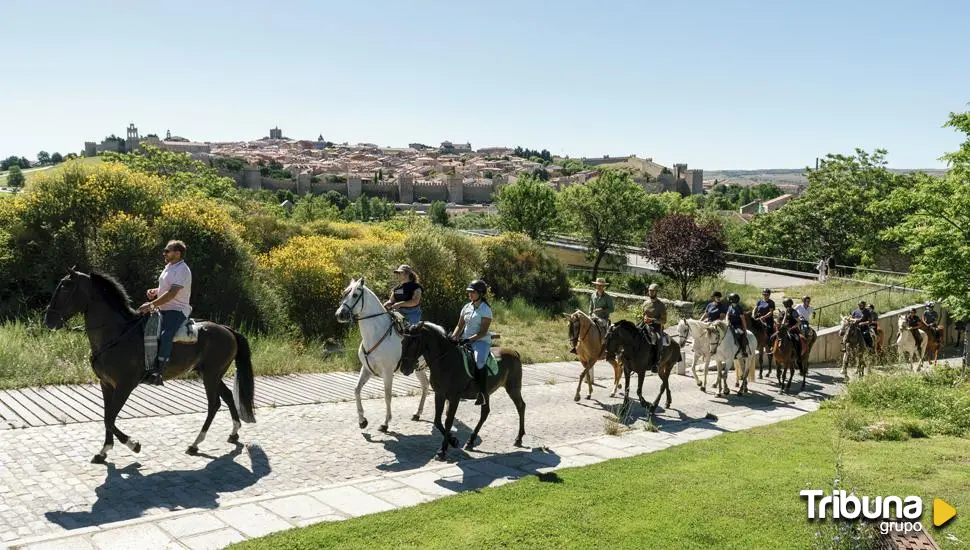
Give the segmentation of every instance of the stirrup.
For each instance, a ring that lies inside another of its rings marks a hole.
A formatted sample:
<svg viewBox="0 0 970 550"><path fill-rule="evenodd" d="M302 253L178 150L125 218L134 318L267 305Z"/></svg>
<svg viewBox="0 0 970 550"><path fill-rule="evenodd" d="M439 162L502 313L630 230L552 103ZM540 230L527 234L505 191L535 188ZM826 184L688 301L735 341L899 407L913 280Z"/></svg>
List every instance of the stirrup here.
<svg viewBox="0 0 970 550"><path fill-rule="evenodd" d="M160 370L151 370L146 373L141 383L146 383L150 385L157 386L163 386L163 376Z"/></svg>
<svg viewBox="0 0 970 550"><path fill-rule="evenodd" d="M488 398L488 397L485 393L479 392L477 396L476 400L473 405L479 406L483 405L487 402Z"/></svg>

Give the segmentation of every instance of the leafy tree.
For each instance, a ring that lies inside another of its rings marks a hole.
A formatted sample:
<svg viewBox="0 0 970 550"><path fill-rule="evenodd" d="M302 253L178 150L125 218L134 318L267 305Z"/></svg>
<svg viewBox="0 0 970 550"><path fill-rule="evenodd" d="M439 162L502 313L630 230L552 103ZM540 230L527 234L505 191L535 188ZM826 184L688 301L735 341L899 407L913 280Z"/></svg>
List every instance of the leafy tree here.
<svg viewBox="0 0 970 550"><path fill-rule="evenodd" d="M10 167L7 179L8 186L15 187L22 187L25 183L25 177L20 168L18 164Z"/></svg>
<svg viewBox="0 0 970 550"><path fill-rule="evenodd" d="M15 165L24 168L21 164L21 157L14 156L10 156L2 161L0 164L0 171L4 171Z"/></svg>
<svg viewBox="0 0 970 550"><path fill-rule="evenodd" d="M582 171L586 169L586 168L581 161L574 159L566 159L562 164L562 169L563 175L570 176Z"/></svg>
<svg viewBox="0 0 970 550"><path fill-rule="evenodd" d="M543 182L547 182L549 179L549 173L546 168L542 167L538 167L533 170L532 174L531 174L533 178L537 179Z"/></svg>
<svg viewBox="0 0 970 550"><path fill-rule="evenodd" d="M78 154L71 152L73 153L69 153L65 156L65 160L73 160L78 158Z"/></svg>
<svg viewBox="0 0 970 550"><path fill-rule="evenodd" d="M31 167L32 166L30 162L25 158L27 157L20 157L19 161L19 165L21 169L27 169Z"/></svg>
<svg viewBox="0 0 970 550"><path fill-rule="evenodd" d="M657 221L646 241L645 256L657 265L660 272L677 282L680 287L681 299L688 300L691 293L700 279L718 275L726 268L726 247L722 227L715 220L699 225L691 216L684 214L671 214Z"/></svg>
<svg viewBox="0 0 970 550"><path fill-rule="evenodd" d="M922 174L915 175L908 184L895 189L884 206L910 212L900 224L887 230L887 237L902 241L904 251L913 255L910 271L910 281L944 303L957 318L970 318L970 252L970 112L951 113L946 126L963 133L966 138L957 151L945 154L942 158L947 161L950 169L945 177L938 178Z"/></svg>
<svg viewBox="0 0 970 550"><path fill-rule="evenodd" d="M292 216L293 220L304 223L320 220L335 220L339 218L341 213L339 209L330 202L326 197L309 195L301 198L297 200L293 209Z"/></svg>
<svg viewBox="0 0 970 550"><path fill-rule="evenodd" d="M601 175L582 185L569 186L557 196L559 208L567 225L583 238L593 262L592 278L596 277L603 258L617 247L641 242L652 222L663 215L663 204L654 196L648 196L642 187L635 183L629 173L615 171L604 171Z"/></svg>
<svg viewBox="0 0 970 550"><path fill-rule="evenodd" d="M518 178L514 183L502 187L497 196L497 206L500 217L500 223L502 228L508 231L525 233L534 240L540 240L548 236L554 229L558 215L554 191L547 185L530 176L524 176Z"/></svg>
<svg viewBox="0 0 970 550"><path fill-rule="evenodd" d="M39 165L43 166L49 164L51 160L50 154L43 150L37 153L37 160Z"/></svg>
<svg viewBox="0 0 970 550"><path fill-rule="evenodd" d="M165 179L176 192L186 191L214 198L231 198L235 192L235 183L232 178L220 176L217 171L203 163L192 159L189 155L160 149L150 145L144 145L139 152L125 153L102 152L103 161L110 163L121 163L139 172L159 176Z"/></svg>
<svg viewBox="0 0 970 550"><path fill-rule="evenodd" d="M52 163L55 165L62 163L64 161L64 157L58 152L54 152L51 156L50 158Z"/></svg>
<svg viewBox="0 0 970 550"><path fill-rule="evenodd" d="M429 207L428 214L433 224L448 227L450 224L449 216L447 212L445 203L442 201L433 201Z"/></svg>
<svg viewBox="0 0 970 550"><path fill-rule="evenodd" d="M544 149L541 151L534 150L517 146L513 152L513 155L518 157L536 161L546 164L550 163L552 160L552 155L548 150Z"/></svg>

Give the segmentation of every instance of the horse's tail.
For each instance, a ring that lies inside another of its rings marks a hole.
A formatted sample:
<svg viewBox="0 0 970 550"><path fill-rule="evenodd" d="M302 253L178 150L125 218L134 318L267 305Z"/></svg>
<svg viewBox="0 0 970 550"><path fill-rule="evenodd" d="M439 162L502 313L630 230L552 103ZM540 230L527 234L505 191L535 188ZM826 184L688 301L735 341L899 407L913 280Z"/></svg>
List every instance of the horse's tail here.
<svg viewBox="0 0 970 550"><path fill-rule="evenodd" d="M251 349L247 338L239 332L232 330L237 342L238 350L235 358L236 366L236 373L234 387L234 398L241 421L249 423L255 423L254 410L254 376L252 362Z"/></svg>

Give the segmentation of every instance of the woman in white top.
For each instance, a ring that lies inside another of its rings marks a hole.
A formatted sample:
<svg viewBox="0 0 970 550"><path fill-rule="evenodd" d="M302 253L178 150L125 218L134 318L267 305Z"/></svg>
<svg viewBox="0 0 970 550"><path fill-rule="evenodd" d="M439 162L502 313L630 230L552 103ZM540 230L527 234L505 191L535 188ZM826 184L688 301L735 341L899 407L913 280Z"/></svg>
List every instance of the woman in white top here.
<svg viewBox="0 0 970 550"><path fill-rule="evenodd" d="M806 295L802 299L802 303L795 307L795 311L799 315L802 332L807 338L811 319L815 309L810 305L811 297Z"/></svg>
<svg viewBox="0 0 970 550"><path fill-rule="evenodd" d="M491 337L489 329L492 318L492 311L485 297L487 290L487 284L482 280L476 280L469 284L466 290L468 294L469 302L461 310L458 322L451 336L453 340L457 340L461 344L467 344L472 350L476 364L476 380L479 385L479 394L475 404L480 406L488 400L487 383L487 371L485 367L491 345Z"/></svg>

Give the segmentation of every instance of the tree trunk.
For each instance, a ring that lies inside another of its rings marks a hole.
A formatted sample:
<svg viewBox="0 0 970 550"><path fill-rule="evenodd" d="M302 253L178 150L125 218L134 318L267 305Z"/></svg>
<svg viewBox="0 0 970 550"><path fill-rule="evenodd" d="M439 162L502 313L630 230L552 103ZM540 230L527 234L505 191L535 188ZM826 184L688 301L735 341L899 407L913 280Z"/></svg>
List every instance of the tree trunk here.
<svg viewBox="0 0 970 550"><path fill-rule="evenodd" d="M681 300L685 301L689 300L688 294L689 286L689 280L686 276L682 276L680 280L681 292Z"/></svg>
<svg viewBox="0 0 970 550"><path fill-rule="evenodd" d="M592 279L595 281L597 277L600 264L602 259L605 255L606 251L602 249L598 249L593 266L592 275Z"/></svg>

